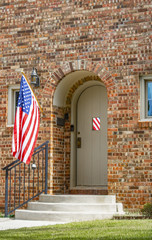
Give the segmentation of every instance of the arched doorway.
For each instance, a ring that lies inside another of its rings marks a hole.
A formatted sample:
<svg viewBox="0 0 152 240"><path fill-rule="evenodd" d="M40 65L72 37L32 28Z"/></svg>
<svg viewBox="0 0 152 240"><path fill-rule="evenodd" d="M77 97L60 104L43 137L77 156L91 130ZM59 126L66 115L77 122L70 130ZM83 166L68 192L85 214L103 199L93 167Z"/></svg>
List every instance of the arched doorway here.
<svg viewBox="0 0 152 240"><path fill-rule="evenodd" d="M107 190L107 93L106 88L104 84L99 77L92 72L81 70L83 71L77 71L70 73L61 80L56 89L54 95L53 102L53 106L54 112L62 111L63 115L68 112L68 120L66 120L66 124L64 127L64 134L63 131L63 126L62 128L62 147L64 143L64 147L60 152L60 156L54 151L53 155L53 159L57 159L58 166L62 164L62 168L64 168L64 176L60 177L65 184L66 189L77 189L80 187L85 189L88 188L97 188L103 190ZM88 130L85 130L85 132L78 130L80 122L84 121L87 127L87 124L88 115L86 113L86 119L83 121L83 114L81 116L80 112L84 113L83 112L83 109L87 109L88 113L90 117L88 125ZM93 118L100 119L100 130L93 130ZM85 150L80 157L84 145L83 141L87 142L88 137L87 134L89 134L90 138L87 145L85 145ZM82 148L78 149L78 143L79 137L82 139ZM92 156L89 160L85 153L90 151ZM83 170L81 175L81 168L82 160L85 156L85 160L83 163ZM90 112L90 109L95 109L94 106L98 106L96 112ZM59 128L54 122L54 132ZM85 173L84 171L88 165L89 167ZM79 132L83 134L83 136L80 136ZM69 130L68 123L70 126L70 133ZM93 148L92 140L95 146ZM91 103L87 104L88 100ZM83 177L85 180L81 181ZM94 139L97 135L97 139ZM60 144L61 142L61 136L60 138ZM67 173L69 168L69 174ZM72 150L69 152L70 148ZM97 154L95 158L95 153ZM87 159L89 162L88 164Z"/></svg>

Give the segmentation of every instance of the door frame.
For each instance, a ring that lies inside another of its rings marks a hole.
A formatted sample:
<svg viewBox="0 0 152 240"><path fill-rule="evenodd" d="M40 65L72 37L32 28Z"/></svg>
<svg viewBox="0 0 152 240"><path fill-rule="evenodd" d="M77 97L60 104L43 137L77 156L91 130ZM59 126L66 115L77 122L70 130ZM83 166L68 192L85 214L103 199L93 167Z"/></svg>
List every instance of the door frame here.
<svg viewBox="0 0 152 240"><path fill-rule="evenodd" d="M103 86L105 87L104 83L94 80L90 80L92 81L89 81L80 86L74 93L72 98L71 107L71 125L75 126L74 127L74 131L71 132L71 154L70 171L70 189L76 188L77 186L77 171L77 151L76 147L77 127L77 102L79 98L83 91L89 87L94 86Z"/></svg>

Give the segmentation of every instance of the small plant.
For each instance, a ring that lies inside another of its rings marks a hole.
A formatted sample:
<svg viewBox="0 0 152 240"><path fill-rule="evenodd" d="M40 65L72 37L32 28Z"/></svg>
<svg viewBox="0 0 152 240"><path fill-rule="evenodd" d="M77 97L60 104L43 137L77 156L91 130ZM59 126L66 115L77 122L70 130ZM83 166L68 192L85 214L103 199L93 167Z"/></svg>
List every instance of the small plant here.
<svg viewBox="0 0 152 240"><path fill-rule="evenodd" d="M15 216L16 215L12 214L7 217L11 218L14 218Z"/></svg>
<svg viewBox="0 0 152 240"><path fill-rule="evenodd" d="M152 217L152 203L149 203L145 204L142 210L141 209L142 214L148 217Z"/></svg>
<svg viewBox="0 0 152 240"><path fill-rule="evenodd" d="M0 213L0 218L3 218L4 216L4 215L1 211Z"/></svg>
<svg viewBox="0 0 152 240"><path fill-rule="evenodd" d="M8 214L8 218L14 218L16 216L14 214L10 214L9 216ZM1 212L0 213L0 218L4 218L5 216L5 214Z"/></svg>

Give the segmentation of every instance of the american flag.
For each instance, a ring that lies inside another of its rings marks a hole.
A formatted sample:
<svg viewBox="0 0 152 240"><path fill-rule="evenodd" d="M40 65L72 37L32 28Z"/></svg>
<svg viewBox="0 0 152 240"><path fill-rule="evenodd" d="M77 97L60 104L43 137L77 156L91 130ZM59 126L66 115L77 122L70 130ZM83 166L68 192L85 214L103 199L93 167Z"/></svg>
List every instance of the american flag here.
<svg viewBox="0 0 152 240"><path fill-rule="evenodd" d="M27 164L29 164L33 153L38 134L39 128L39 108L38 103L26 79L24 75L23 75L21 79L20 89L17 107L15 118L14 129L13 133L12 146L12 153L14 157Z"/></svg>

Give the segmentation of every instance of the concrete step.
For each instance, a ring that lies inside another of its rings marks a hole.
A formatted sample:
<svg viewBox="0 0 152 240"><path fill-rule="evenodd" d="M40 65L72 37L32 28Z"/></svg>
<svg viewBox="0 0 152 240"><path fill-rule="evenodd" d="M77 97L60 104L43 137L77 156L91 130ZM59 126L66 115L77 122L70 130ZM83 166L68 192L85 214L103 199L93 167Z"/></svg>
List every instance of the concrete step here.
<svg viewBox="0 0 152 240"><path fill-rule="evenodd" d="M27 220L38 220L45 221L64 222L68 222L83 221L101 219L112 219L112 218L115 213L105 213L107 212L99 213L89 212L84 214L83 212L68 212L50 211L41 211L23 210L16 210L15 213L15 217L16 219Z"/></svg>
<svg viewBox="0 0 152 240"><path fill-rule="evenodd" d="M62 222L81 221L99 219L111 219L115 215L124 214L123 207L121 203L116 203L116 199L115 196L105 195L53 195L49 195L41 194L39 202L28 202L28 210L15 210L15 219L34 220L50 221L57 222Z"/></svg>
<svg viewBox="0 0 152 240"><path fill-rule="evenodd" d="M28 210L44 211L48 211L73 212L77 212L81 211L86 212L92 212L96 213L101 212L117 212L117 206L116 204L100 203L102 204L96 203L59 203L53 203L35 202L29 202L28 206Z"/></svg>
<svg viewBox="0 0 152 240"><path fill-rule="evenodd" d="M40 202L55 203L116 203L116 199L115 195L55 195L41 194L39 200Z"/></svg>

